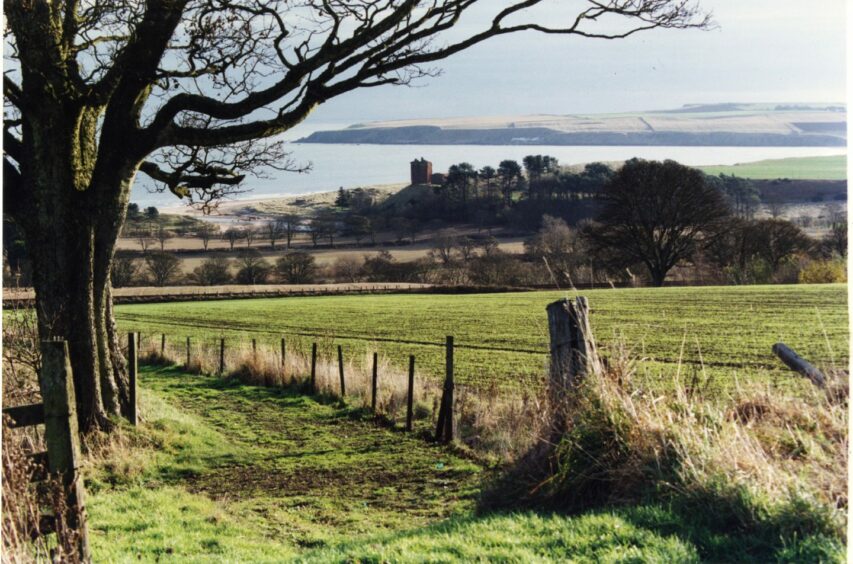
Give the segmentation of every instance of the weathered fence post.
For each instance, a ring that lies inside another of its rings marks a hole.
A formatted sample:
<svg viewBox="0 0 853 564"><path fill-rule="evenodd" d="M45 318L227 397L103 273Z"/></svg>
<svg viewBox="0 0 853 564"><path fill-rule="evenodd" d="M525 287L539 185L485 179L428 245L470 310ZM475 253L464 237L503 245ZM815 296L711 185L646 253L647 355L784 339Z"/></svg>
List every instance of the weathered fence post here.
<svg viewBox="0 0 853 564"><path fill-rule="evenodd" d="M779 342L772 346L772 352L787 366L792 370L807 378L817 387L822 388L826 388L826 377L821 371L805 360L794 351L783 343Z"/></svg>
<svg viewBox="0 0 853 564"><path fill-rule="evenodd" d="M47 446L48 469L51 473L60 475L67 492L67 512L66 520L70 528L78 531L77 549L81 560L87 562L91 560L89 544L85 503L85 492L82 479L78 472L81 462L74 387L67 341L43 341L41 346L42 350L42 369L40 377L40 385L44 407L45 439Z"/></svg>
<svg viewBox="0 0 853 564"><path fill-rule="evenodd" d="M435 441L450 442L453 437L453 414L454 368L454 336L447 336L446 341L446 373L435 436Z"/></svg>
<svg viewBox="0 0 853 564"><path fill-rule="evenodd" d="M281 340L280 344L281 352L281 361L282 375L284 372L286 357L286 341L284 337L282 337Z"/></svg>
<svg viewBox="0 0 853 564"><path fill-rule="evenodd" d="M316 393L317 390L316 385L316 372L317 350L317 342L312 343L311 362L311 367L310 384L312 393Z"/></svg>
<svg viewBox="0 0 853 564"><path fill-rule="evenodd" d="M132 425L138 426L137 388L138 366L138 353L137 349L138 343L138 335L131 332L128 335L128 365L129 387L129 420Z"/></svg>
<svg viewBox="0 0 853 564"><path fill-rule="evenodd" d="M407 403L406 431L410 432L412 431L413 411L414 377L415 371L415 356L410 354L409 359L408 388Z"/></svg>
<svg viewBox="0 0 853 564"><path fill-rule="evenodd" d="M550 374L549 389L552 403L556 410L560 410L566 395L583 377L601 372L601 367L589 321L589 310L586 298L578 296L574 301L567 299L559 300L550 304L546 308L549 323L550 345ZM563 415L558 415L558 425Z"/></svg>
<svg viewBox="0 0 853 564"><path fill-rule="evenodd" d="M225 371L225 337L220 338L219 365L219 375L223 375Z"/></svg>
<svg viewBox="0 0 853 564"><path fill-rule="evenodd" d="M166 338L166 334L161 334L161 349L160 353L162 358L165 354Z"/></svg>
<svg viewBox="0 0 853 564"><path fill-rule="evenodd" d="M191 340L189 336L186 339L186 362L185 366L188 370L189 369L191 358Z"/></svg>
<svg viewBox="0 0 853 564"><path fill-rule="evenodd" d="M255 338L252 338L251 342L252 342L253 361L257 361L257 342Z"/></svg>
<svg viewBox="0 0 853 564"><path fill-rule="evenodd" d="M345 385L344 365L343 362L342 346L338 345L337 349L338 355L339 374L340 378L340 383L341 397L344 398L346 394Z"/></svg>
<svg viewBox="0 0 853 564"><path fill-rule="evenodd" d="M600 364L597 354L588 317L588 305L585 297L579 297L573 302L567 299L557 301L548 305L546 309L548 315L549 325L551 358L550 381L552 387L556 386L559 393L575 384L577 380L600 370Z"/></svg>
<svg viewBox="0 0 853 564"><path fill-rule="evenodd" d="M371 398L371 408L374 413L376 412L377 402L377 395L378 373L378 353L374 351L373 356L372 375Z"/></svg>

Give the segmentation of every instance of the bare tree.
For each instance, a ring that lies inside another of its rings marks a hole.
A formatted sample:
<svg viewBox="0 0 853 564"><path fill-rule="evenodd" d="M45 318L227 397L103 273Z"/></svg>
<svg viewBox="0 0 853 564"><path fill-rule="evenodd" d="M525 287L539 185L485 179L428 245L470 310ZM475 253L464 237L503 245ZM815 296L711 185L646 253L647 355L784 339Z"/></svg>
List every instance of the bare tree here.
<svg viewBox="0 0 853 564"><path fill-rule="evenodd" d="M206 222L204 222L198 227L196 231L196 235L202 240L204 250L207 251L208 249L210 240L217 234L219 233L219 229L216 226Z"/></svg>
<svg viewBox="0 0 853 564"><path fill-rule="evenodd" d="M141 249L143 253L146 253L151 244L154 242L154 238L150 230L143 228L138 228L135 233L135 238Z"/></svg>
<svg viewBox="0 0 853 564"><path fill-rule="evenodd" d="M281 224L286 240L287 249L291 248L292 241L301 223L301 219L298 215L292 214L285 214L280 219Z"/></svg>
<svg viewBox="0 0 853 564"><path fill-rule="evenodd" d="M165 250L165 243L170 239L174 238L175 234L171 231L166 228L163 224L160 224L155 232L155 236L159 243L161 252Z"/></svg>
<svg viewBox="0 0 853 564"><path fill-rule="evenodd" d="M180 260L171 253L160 251L157 251L146 254L145 259L146 265L151 276L155 286L166 286L169 282L173 280L180 271Z"/></svg>
<svg viewBox="0 0 853 564"><path fill-rule="evenodd" d="M236 261L236 266L238 270L236 277L236 281L240 284L249 284L253 285L265 283L272 270L272 266L266 261L257 249L247 249L240 252Z"/></svg>
<svg viewBox="0 0 853 564"><path fill-rule="evenodd" d="M235 243L240 239L243 235L241 230L233 227L226 229L223 234L223 238L229 242L230 250L233 251Z"/></svg>
<svg viewBox="0 0 853 564"><path fill-rule="evenodd" d="M276 271L283 282L289 284L304 284L314 282L317 270L314 257L308 253L299 251L287 253L278 260L276 264Z"/></svg>
<svg viewBox="0 0 853 564"><path fill-rule="evenodd" d="M445 266L451 265L454 261L454 251L457 246L457 238L447 231L440 231L433 240L433 245L428 254L435 261Z"/></svg>
<svg viewBox="0 0 853 564"><path fill-rule="evenodd" d="M595 38L621 38L648 29L705 27L710 23L691 0L596 0L579 6L576 15L556 23L532 21L544 0L510 0L487 4L473 0L300 0L159 0L138 1L8 0L4 5L7 28L4 79L4 208L21 226L32 260L41 338L67 337L76 380L80 428L110 428L109 415L128 411L130 395L124 359L112 315L110 265L136 173L142 171L164 190L208 212L225 196L239 192L246 174L260 174L271 168L300 170L273 138L300 123L316 106L353 90L411 82L435 74L432 64L497 36L527 31ZM460 34L456 24L477 10L483 25Z"/></svg>
<svg viewBox="0 0 853 564"><path fill-rule="evenodd" d="M123 254L117 254L113 261L111 272L111 281L115 287L124 287L132 285L135 282L140 269L139 262L131 256Z"/></svg>
<svg viewBox="0 0 853 564"><path fill-rule="evenodd" d="M223 257L216 257L215 256L206 259L189 274L189 278L193 281L201 285L210 286L226 284L231 281L231 276L229 272L230 265L230 261Z"/></svg>
<svg viewBox="0 0 853 564"><path fill-rule="evenodd" d="M249 225L242 228L240 232L241 237L245 240L247 248L250 248L252 243L254 240L257 233L256 229L253 226Z"/></svg>
<svg viewBox="0 0 853 564"><path fill-rule="evenodd" d="M356 257L350 256L344 256L337 259L332 266L332 270L333 274L337 280L347 282L354 283L359 281L361 277L363 262Z"/></svg>
<svg viewBox="0 0 853 564"><path fill-rule="evenodd" d="M276 241L284 234L284 227L282 221L279 219L268 220L265 224L266 233L270 241L272 250L275 250Z"/></svg>

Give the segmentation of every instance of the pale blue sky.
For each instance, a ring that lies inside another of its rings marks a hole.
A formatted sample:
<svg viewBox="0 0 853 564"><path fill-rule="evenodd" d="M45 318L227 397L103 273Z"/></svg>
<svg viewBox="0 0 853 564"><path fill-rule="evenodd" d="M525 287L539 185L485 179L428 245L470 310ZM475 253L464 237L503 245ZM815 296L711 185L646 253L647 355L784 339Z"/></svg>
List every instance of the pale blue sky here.
<svg viewBox="0 0 853 564"><path fill-rule="evenodd" d="M688 103L739 102L842 102L846 100L845 81L845 0L702 0L702 7L713 12L719 28L711 31L681 30L652 31L616 41L546 36L532 33L496 39L442 62L443 76L422 81L419 88L385 88L352 93L321 106L299 130L303 132L330 122L347 123L372 120L471 115L596 113L675 108ZM569 0L557 2L566 7Z"/></svg>

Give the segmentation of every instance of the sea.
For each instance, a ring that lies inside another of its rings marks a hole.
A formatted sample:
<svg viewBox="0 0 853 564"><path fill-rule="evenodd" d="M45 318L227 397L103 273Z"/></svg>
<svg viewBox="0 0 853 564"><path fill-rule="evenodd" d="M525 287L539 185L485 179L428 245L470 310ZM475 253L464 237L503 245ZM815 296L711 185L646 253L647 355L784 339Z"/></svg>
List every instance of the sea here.
<svg viewBox="0 0 853 564"><path fill-rule="evenodd" d="M525 155L544 154L556 157L562 165L568 165L598 161L621 161L635 157L656 160L670 159L692 166L742 163L768 159L846 154L846 148L798 147L746 147L622 146L470 145L382 145L360 144L317 144L299 143L294 133L286 145L291 159L299 166L311 165L308 173L293 173L268 170L265 178L247 177L242 186L245 192L231 199L261 198L265 196L298 195L383 184L404 183L408 181L411 161L417 158L424 158L432 162L434 172L444 172L452 164L467 162L478 168L488 165L496 168L503 159L522 160ZM157 192L150 180L140 172L130 200L142 206L174 207L180 203L173 194Z"/></svg>

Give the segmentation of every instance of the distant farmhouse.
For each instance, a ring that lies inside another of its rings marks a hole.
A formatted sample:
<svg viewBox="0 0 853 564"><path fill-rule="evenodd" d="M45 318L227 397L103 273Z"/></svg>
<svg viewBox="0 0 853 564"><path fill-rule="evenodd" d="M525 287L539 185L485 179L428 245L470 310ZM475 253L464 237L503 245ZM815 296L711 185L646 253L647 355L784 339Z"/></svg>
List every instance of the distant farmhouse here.
<svg viewBox="0 0 853 564"><path fill-rule="evenodd" d="M432 169L432 163L422 158L412 161L410 166L411 174L411 185L426 184L430 184L433 176Z"/></svg>

